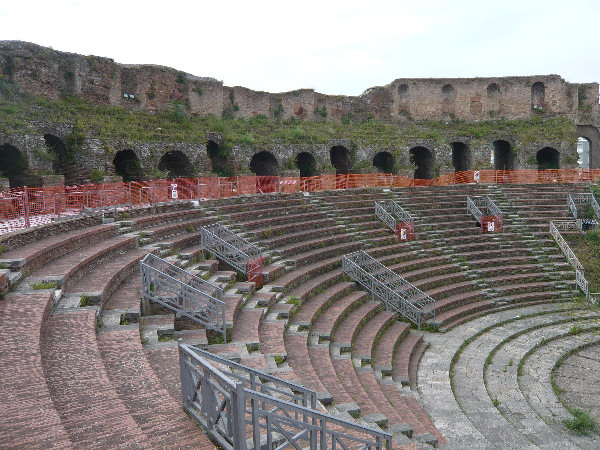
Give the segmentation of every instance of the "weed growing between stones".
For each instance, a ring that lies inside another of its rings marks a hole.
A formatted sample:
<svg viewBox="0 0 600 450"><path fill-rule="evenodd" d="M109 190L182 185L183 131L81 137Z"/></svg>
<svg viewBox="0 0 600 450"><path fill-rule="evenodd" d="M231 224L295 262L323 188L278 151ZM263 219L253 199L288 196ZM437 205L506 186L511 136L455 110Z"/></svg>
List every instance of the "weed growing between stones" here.
<svg viewBox="0 0 600 450"><path fill-rule="evenodd" d="M54 289L58 286L57 285L56 281L43 280L34 283L31 285L33 289L37 290L50 289Z"/></svg>
<svg viewBox="0 0 600 450"><path fill-rule="evenodd" d="M84 307L91 306L94 304L92 297L87 295L82 295L80 301L80 307Z"/></svg>
<svg viewBox="0 0 600 450"><path fill-rule="evenodd" d="M571 431L578 434L590 434L594 430L596 425L594 420L586 411L579 409L573 409L569 408L569 412L573 415L573 419L563 419L563 424Z"/></svg>
<svg viewBox="0 0 600 450"><path fill-rule="evenodd" d="M230 343L232 339L232 331L229 327L226 331L226 336L223 340L223 334L220 332L212 330L208 330L206 332L208 344L211 345Z"/></svg>

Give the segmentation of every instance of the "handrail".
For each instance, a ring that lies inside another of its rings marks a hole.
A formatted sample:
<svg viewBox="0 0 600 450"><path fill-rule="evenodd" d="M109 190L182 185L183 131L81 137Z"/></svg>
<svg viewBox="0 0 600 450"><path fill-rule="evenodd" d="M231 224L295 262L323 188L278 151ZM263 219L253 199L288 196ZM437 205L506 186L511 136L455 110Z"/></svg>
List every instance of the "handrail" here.
<svg viewBox="0 0 600 450"><path fill-rule="evenodd" d="M584 292L587 300L594 304L596 303L596 298L591 295L589 291L589 285L585 277L585 273L583 265L579 261L575 254L560 233L559 229L564 231L568 230L575 229L576 225L571 222L563 222L565 221L558 222L550 221L549 232L569 262L575 268L576 282L577 286Z"/></svg>
<svg viewBox="0 0 600 450"><path fill-rule="evenodd" d="M223 289L169 263L150 253L140 261L140 268L142 280L142 313L145 313L146 301L157 303L210 329L221 332L225 338L226 329L225 310L225 304L223 300Z"/></svg>
<svg viewBox="0 0 600 450"><path fill-rule="evenodd" d="M182 400L183 407L193 420L198 421L218 443L226 449L245 450L249 448L260 449L266 443L266 448L281 448L289 446L297 448L348 448L358 446L362 448L391 449L392 439L391 434L347 421L317 410L315 401L308 405L288 401L284 391L271 395L274 391L265 391L265 383L249 385L248 380L236 381L232 378L233 373L225 373L210 362L220 359L178 341ZM265 374L259 374L271 384L276 378ZM240 366L248 373L258 372L237 364L234 370L239 370ZM290 386L292 384L277 379L277 384ZM292 390L300 387L293 385Z"/></svg>
<svg viewBox="0 0 600 450"><path fill-rule="evenodd" d="M370 291L373 295L382 301L387 309L397 312L410 320L420 328L423 317L431 316L435 318L435 300L431 297L366 253L362 250L351 254L344 255L342 259L342 271Z"/></svg>
<svg viewBox="0 0 600 450"><path fill-rule="evenodd" d="M201 227L201 244L203 249L215 254L226 262L231 265L239 271L245 274L248 272L248 265L249 261L257 260L261 258L261 252L259 248L247 240L233 232L219 223L214 224Z"/></svg>

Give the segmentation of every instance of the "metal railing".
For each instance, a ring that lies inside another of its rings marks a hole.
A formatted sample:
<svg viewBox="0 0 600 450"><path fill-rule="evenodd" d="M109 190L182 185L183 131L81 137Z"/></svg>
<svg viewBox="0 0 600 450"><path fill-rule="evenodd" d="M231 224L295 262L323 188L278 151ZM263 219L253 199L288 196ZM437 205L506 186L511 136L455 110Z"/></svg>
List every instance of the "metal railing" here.
<svg viewBox="0 0 600 450"><path fill-rule="evenodd" d="M591 205L593 209L597 219L600 219L600 206L597 201L595 197L592 193L586 193L570 194L570 192L567 196L567 202L568 206L572 213L574 218L578 220L578 212L577 205L587 204Z"/></svg>
<svg viewBox="0 0 600 450"><path fill-rule="evenodd" d="M413 223L414 221L411 215L393 200L380 202L375 202L375 215L379 218L389 227L395 232L396 232L398 222Z"/></svg>
<svg viewBox="0 0 600 450"><path fill-rule="evenodd" d="M225 336L226 329L225 316L225 304L223 300L223 289L218 286L193 275L186 271L150 253L140 261L142 284L142 313L146 314L145 307L145 301L159 304L204 326L209 329L221 332Z"/></svg>
<svg viewBox="0 0 600 450"><path fill-rule="evenodd" d="M179 341L179 358L183 408L193 419L197 420L218 443L226 449L269 448L283 448L288 447L317 449L338 448L391 449L391 434L346 421L316 410L316 392L221 358L185 344Z"/></svg>
<svg viewBox="0 0 600 450"><path fill-rule="evenodd" d="M375 259L362 250L357 252L342 256L342 271L367 289L377 298L384 303L387 310L395 311L413 322L420 328L423 318L435 317L435 300Z"/></svg>
<svg viewBox="0 0 600 450"><path fill-rule="evenodd" d="M590 293L589 285L585 277L585 273L583 265L579 261L577 257L559 231L566 231L577 230L577 225L570 221L562 221L558 222L550 221L549 232L569 262L573 267L575 269L576 281L577 286L582 290L585 295L587 300L594 304L596 303L596 299L597 293Z"/></svg>
<svg viewBox="0 0 600 450"><path fill-rule="evenodd" d="M485 208L489 214L498 217L502 218L502 212L489 196L481 197L471 197L467 196L467 210L472 213L479 223L481 223L481 219L484 214L481 210L481 208Z"/></svg>
<svg viewBox="0 0 600 450"><path fill-rule="evenodd" d="M260 249L250 242L230 230L221 224L215 224L201 227L201 244L204 250L208 251L214 254L225 262L244 274L248 274L248 262L262 259Z"/></svg>

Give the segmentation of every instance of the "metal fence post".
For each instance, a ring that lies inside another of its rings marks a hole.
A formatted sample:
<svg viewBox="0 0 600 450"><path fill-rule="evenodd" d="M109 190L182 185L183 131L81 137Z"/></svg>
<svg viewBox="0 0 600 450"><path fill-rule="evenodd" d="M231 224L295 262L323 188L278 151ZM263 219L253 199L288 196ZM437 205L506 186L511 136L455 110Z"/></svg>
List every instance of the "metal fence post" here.
<svg viewBox="0 0 600 450"><path fill-rule="evenodd" d="M244 388L244 383L236 383L235 391L230 394L236 398L232 398L231 406L233 410L233 440L235 449L247 450L246 438L245 421L246 398ZM257 448L256 441L253 445ZM252 425L258 427L258 423ZM260 449L260 439L258 445Z"/></svg>
<svg viewBox="0 0 600 450"><path fill-rule="evenodd" d="M26 228L30 228L30 217L29 208L28 189L26 185L24 188L24 202L25 222Z"/></svg>

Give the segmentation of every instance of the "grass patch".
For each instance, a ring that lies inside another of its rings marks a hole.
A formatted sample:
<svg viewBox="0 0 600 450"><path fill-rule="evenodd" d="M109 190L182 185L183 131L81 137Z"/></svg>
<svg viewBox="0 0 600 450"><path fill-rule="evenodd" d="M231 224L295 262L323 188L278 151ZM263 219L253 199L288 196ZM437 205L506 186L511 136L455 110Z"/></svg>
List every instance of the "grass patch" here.
<svg viewBox="0 0 600 450"><path fill-rule="evenodd" d="M285 362L286 358L285 358L281 355L275 355L274 358L274 360L278 367L279 367Z"/></svg>
<svg viewBox="0 0 600 450"><path fill-rule="evenodd" d="M254 343L252 344L248 344L246 345L248 353L252 353L260 351L260 344L258 343Z"/></svg>
<svg viewBox="0 0 600 450"><path fill-rule="evenodd" d="M83 295L80 299L80 307L84 307L91 306L95 304L92 297L87 295Z"/></svg>
<svg viewBox="0 0 600 450"><path fill-rule="evenodd" d="M56 281L43 280L34 283L31 285L33 289L37 290L50 289L54 289L58 286Z"/></svg>
<svg viewBox="0 0 600 450"><path fill-rule="evenodd" d="M569 408L569 412L573 415L573 419L563 419L563 424L572 432L579 434L590 434L595 428L596 424L593 418L586 411L579 409L573 409Z"/></svg>
<svg viewBox="0 0 600 450"><path fill-rule="evenodd" d="M226 331L226 336L224 340L223 333L212 330L207 330L206 335L207 333L207 340L209 345L214 345L221 344L230 343L232 339L232 331L229 327Z"/></svg>
<svg viewBox="0 0 600 450"><path fill-rule="evenodd" d="M158 342L166 342L174 340L176 338L171 334L161 334L159 335L158 336Z"/></svg>

